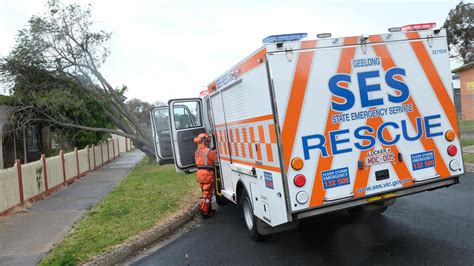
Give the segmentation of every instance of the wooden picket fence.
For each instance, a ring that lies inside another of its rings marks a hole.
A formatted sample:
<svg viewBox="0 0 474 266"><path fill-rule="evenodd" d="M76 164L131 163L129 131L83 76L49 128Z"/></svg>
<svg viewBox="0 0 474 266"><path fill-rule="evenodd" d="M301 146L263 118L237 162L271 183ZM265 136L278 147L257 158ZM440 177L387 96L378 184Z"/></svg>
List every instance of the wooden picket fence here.
<svg viewBox="0 0 474 266"><path fill-rule="evenodd" d="M58 156L47 158L43 154L40 160L24 164L18 159L13 167L5 169L0 169L0 216L5 216L15 211L16 207L24 206L27 203L39 200L59 190L107 163L111 162L122 154L131 150L133 145L130 139L119 136L114 136L114 138L98 145L91 145L81 150L75 148L73 152L65 153L62 150Z"/></svg>

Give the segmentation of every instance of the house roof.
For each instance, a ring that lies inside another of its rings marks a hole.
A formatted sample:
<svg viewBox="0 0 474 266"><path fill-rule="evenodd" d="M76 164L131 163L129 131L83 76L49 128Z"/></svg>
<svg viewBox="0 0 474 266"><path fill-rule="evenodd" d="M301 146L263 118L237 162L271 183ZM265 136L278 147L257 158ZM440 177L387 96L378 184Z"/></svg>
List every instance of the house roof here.
<svg viewBox="0 0 474 266"><path fill-rule="evenodd" d="M452 70L452 73L458 73L471 68L474 67L474 62L469 62L471 63L464 64L464 65Z"/></svg>

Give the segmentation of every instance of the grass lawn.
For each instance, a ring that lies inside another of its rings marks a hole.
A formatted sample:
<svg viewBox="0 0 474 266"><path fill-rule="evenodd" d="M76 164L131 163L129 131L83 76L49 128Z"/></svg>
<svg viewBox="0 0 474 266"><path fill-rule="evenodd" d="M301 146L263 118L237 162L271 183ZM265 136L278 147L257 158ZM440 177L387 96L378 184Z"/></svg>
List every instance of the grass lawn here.
<svg viewBox="0 0 474 266"><path fill-rule="evenodd" d="M461 145L464 147L474 145L474 139L463 139L463 132L467 133L470 132L469 136L470 135L471 137L474 133L474 121L470 121L460 120L459 123L459 128L461 131Z"/></svg>
<svg viewBox="0 0 474 266"><path fill-rule="evenodd" d="M459 123L459 128L462 129L474 129L474 120L460 120Z"/></svg>
<svg viewBox="0 0 474 266"><path fill-rule="evenodd" d="M123 180L95 207L85 217L62 242L57 245L48 256L41 261L39 265L74 265L87 260L96 255L108 250L115 245L119 244L140 233L151 228L160 220L179 210L183 202L195 199L200 191L194 175L187 175L183 173L176 173L173 165L159 166L154 162L145 157L131 172L127 177Z"/></svg>
<svg viewBox="0 0 474 266"><path fill-rule="evenodd" d="M469 146L474 145L474 139L461 139L461 145L462 147L466 147Z"/></svg>
<svg viewBox="0 0 474 266"><path fill-rule="evenodd" d="M464 162L469 163L474 163L474 153L470 153L468 154L464 154L463 156Z"/></svg>

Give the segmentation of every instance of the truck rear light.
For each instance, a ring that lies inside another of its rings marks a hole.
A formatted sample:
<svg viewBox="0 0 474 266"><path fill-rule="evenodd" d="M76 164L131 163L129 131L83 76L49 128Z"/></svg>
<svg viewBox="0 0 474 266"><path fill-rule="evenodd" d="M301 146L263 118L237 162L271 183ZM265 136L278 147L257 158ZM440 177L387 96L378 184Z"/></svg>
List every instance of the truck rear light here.
<svg viewBox="0 0 474 266"><path fill-rule="evenodd" d="M306 177L304 175L300 174L299 174L294 177L294 182L295 186L299 187L303 187L305 185L306 181Z"/></svg>
<svg viewBox="0 0 474 266"><path fill-rule="evenodd" d="M449 164L449 168L453 171L455 171L459 170L459 163L456 159L452 159L454 160L451 160Z"/></svg>
<svg viewBox="0 0 474 266"><path fill-rule="evenodd" d="M450 142L454 140L455 139L455 135L454 131L450 130L448 130L447 132L446 130L445 136L446 140L448 140Z"/></svg>
<svg viewBox="0 0 474 266"><path fill-rule="evenodd" d="M292 168L295 170L300 170L302 169L304 165L304 161L300 157L296 157L292 159L291 164Z"/></svg>
<svg viewBox="0 0 474 266"><path fill-rule="evenodd" d="M309 197L308 198L308 193L304 191L301 191L296 194L296 201L300 204L304 204L308 201Z"/></svg>
<svg viewBox="0 0 474 266"><path fill-rule="evenodd" d="M447 149L447 151L448 155L453 156L455 156L457 153L457 147L454 145L449 145Z"/></svg>

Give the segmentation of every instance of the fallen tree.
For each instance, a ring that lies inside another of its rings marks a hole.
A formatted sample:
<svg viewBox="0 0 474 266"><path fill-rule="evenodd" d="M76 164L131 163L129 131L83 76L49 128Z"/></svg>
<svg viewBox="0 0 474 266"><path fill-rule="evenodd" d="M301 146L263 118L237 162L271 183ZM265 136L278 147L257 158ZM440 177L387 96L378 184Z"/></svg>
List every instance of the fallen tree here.
<svg viewBox="0 0 474 266"><path fill-rule="evenodd" d="M25 92L51 89L60 84L73 82L78 90L82 91L85 97L92 97L103 106L103 110L116 129L95 126L90 124L79 124L74 118L64 114L61 110L45 110L48 106L41 103L39 98L35 97L33 93L29 93L30 101L23 101L29 103L22 106L20 101L16 107L25 111L40 114L42 120L61 126L91 131L112 133L132 139L136 147L151 157L155 157L151 132L143 128L136 116L128 107L123 96L125 85L121 88L114 88L99 70L110 53L107 44L111 37L109 32L92 30L91 11L90 6L84 8L76 4L62 5L58 0L50 0L48 4L48 10L44 15L34 16L29 20L26 28L19 31L15 47L7 57L2 59L0 70L3 80L11 83L11 90L13 94L20 86ZM49 79L33 80L30 76L32 71L46 73Z"/></svg>

